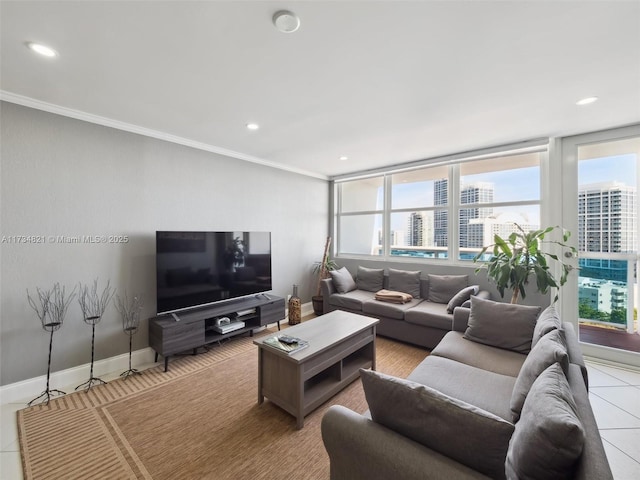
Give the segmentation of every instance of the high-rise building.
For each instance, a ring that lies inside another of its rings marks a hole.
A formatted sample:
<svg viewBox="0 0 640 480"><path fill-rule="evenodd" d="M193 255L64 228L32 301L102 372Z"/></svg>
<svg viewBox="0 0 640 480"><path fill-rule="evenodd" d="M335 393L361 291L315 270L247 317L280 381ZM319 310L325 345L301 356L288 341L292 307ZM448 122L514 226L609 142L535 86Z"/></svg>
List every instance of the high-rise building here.
<svg viewBox="0 0 640 480"><path fill-rule="evenodd" d="M392 243L392 245L398 245L425 247L432 247L434 243L433 237L434 211L426 211L422 212L412 212L407 220L407 225L406 236L402 231L391 232L397 235L393 238L399 243Z"/></svg>
<svg viewBox="0 0 640 480"><path fill-rule="evenodd" d="M617 182L604 182L580 186L578 194L578 250L589 252L627 252L636 250L636 188Z"/></svg>
<svg viewBox="0 0 640 480"><path fill-rule="evenodd" d="M434 215L434 246L443 247L448 247L448 212L445 210L435 210ZM448 202L448 180L446 179L434 180L434 206L446 206Z"/></svg>
<svg viewBox="0 0 640 480"><path fill-rule="evenodd" d="M520 230L517 228L516 223L525 231L539 230L539 225L532 224L526 214L510 212L503 212L498 214L492 214L484 218L470 219L469 228L474 230L481 230L483 239L486 243L484 245L492 244L495 234L499 235L501 238L506 239L514 232L520 233Z"/></svg>
<svg viewBox="0 0 640 480"><path fill-rule="evenodd" d="M484 229L479 227L482 222L469 223L473 220L481 220L486 218L493 214L493 207L474 207L472 208L461 208L459 218L459 236L461 248L480 248L487 244L484 235ZM460 204L473 204L492 203L494 198L494 187L493 183L480 182L467 185L462 185Z"/></svg>
<svg viewBox="0 0 640 480"><path fill-rule="evenodd" d="M461 248L479 248L485 245L484 229L482 223L474 220L481 220L490 216L494 212L492 207L477 207L461 208L459 214L459 236ZM479 182L461 186L460 205L473 204L492 203L494 199L494 184L485 182ZM448 219L446 210L436 210L434 214L434 242L436 246L448 246ZM434 181L434 205L448 205L448 179L442 179Z"/></svg>
<svg viewBox="0 0 640 480"><path fill-rule="evenodd" d="M423 235L424 231L424 218L422 214L417 212L413 212L415 213L411 213L408 219L407 236L407 246L424 246L424 239Z"/></svg>
<svg viewBox="0 0 640 480"><path fill-rule="evenodd" d="M395 230L391 232L391 240L390 245L393 246L406 246L406 232L405 232L401 230Z"/></svg>

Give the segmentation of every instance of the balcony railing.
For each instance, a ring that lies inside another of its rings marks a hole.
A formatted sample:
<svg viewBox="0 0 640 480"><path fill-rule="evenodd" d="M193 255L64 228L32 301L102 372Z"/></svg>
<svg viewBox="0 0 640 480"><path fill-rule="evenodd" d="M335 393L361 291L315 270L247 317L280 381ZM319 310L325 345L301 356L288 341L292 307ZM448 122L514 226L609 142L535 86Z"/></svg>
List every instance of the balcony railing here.
<svg viewBox="0 0 640 480"><path fill-rule="evenodd" d="M623 329L629 333L635 333L636 329L634 319L636 315L637 293L637 280L636 276L638 259L638 255L634 253L625 253L579 252L579 319L581 323L606 326L618 329ZM593 297L597 295L597 300Z"/></svg>

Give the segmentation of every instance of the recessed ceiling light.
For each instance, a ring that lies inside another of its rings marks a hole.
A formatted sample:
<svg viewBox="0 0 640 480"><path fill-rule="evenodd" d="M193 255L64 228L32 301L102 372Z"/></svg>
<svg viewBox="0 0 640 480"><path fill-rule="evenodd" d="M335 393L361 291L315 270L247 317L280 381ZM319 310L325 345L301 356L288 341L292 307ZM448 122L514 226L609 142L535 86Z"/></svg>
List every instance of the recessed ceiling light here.
<svg viewBox="0 0 640 480"><path fill-rule="evenodd" d="M348 157L346 156L341 156L340 155L339 160L344 161L348 160Z"/></svg>
<svg viewBox="0 0 640 480"><path fill-rule="evenodd" d="M581 106L583 105L587 105L596 102L598 99L598 97L594 96L592 97L587 97L577 101L576 104Z"/></svg>
<svg viewBox="0 0 640 480"><path fill-rule="evenodd" d="M58 52L50 47L42 44L31 42L27 42L27 47L31 50L41 55L48 57L58 57Z"/></svg>
<svg viewBox="0 0 640 480"><path fill-rule="evenodd" d="M258 130L260 128L258 124L254 123L247 123L246 126L247 129L252 130Z"/></svg>
<svg viewBox="0 0 640 480"><path fill-rule="evenodd" d="M298 30L300 25L300 19L292 11L282 10L275 13L272 18L272 21L274 25L280 32L285 33L290 33L294 32Z"/></svg>

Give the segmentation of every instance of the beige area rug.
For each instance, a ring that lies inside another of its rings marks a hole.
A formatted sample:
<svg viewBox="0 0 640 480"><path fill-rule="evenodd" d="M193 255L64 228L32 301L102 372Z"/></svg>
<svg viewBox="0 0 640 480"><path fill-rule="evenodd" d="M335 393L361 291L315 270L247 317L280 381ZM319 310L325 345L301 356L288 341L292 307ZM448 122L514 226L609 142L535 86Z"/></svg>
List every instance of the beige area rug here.
<svg viewBox="0 0 640 480"><path fill-rule="evenodd" d="M257 350L250 337L233 340L200 355L171 358L169 372L163 372L163 367L148 369L143 375L115 381L54 400L47 406L36 406L18 412L19 436L25 480L56 479L152 479L156 480L241 479L329 479L329 460L322 443L320 428L321 417L330 405L341 404L361 413L368 409L359 379L305 418L304 429L296 431L294 418L267 400L261 405L257 405ZM379 371L398 376L407 376L427 354L426 350L381 338L377 340L377 366Z"/></svg>

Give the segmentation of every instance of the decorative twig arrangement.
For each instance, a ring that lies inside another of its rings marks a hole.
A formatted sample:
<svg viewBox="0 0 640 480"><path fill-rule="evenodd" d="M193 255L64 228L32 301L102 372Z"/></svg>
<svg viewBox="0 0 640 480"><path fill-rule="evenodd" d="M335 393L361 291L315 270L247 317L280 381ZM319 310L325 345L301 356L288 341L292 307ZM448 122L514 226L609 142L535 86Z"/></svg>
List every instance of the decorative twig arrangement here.
<svg viewBox="0 0 640 480"><path fill-rule="evenodd" d="M46 388L43 393L28 403L29 407L42 398L42 403L48 404L52 396L65 394L65 392L54 389L50 389L50 374L52 350L53 333L62 327L69 305L75 296L75 289L67 296L65 288L56 283L51 290L41 290L36 287L37 298L32 298L27 289L28 303L36 313L41 322L43 330L50 332L50 336L48 360Z"/></svg>
<svg viewBox="0 0 640 480"><path fill-rule="evenodd" d="M130 301L125 293L123 298L116 296L115 305L122 318L123 332L129 336L129 369L121 374L119 375L126 380L131 375L138 375L142 374L136 369L132 369L132 337L138 330L140 319L140 315L143 305L142 299L135 295Z"/></svg>
<svg viewBox="0 0 640 480"><path fill-rule="evenodd" d="M77 386L76 390L82 387L86 386L87 393L94 383L106 384L106 382L93 376L94 355L95 347L95 327L100 321L104 313L115 293L115 289L111 289L109 280L100 295L98 292L98 281L96 278L91 289L86 285L80 284L78 299L83 315L84 322L92 327L91 359L89 380Z"/></svg>

